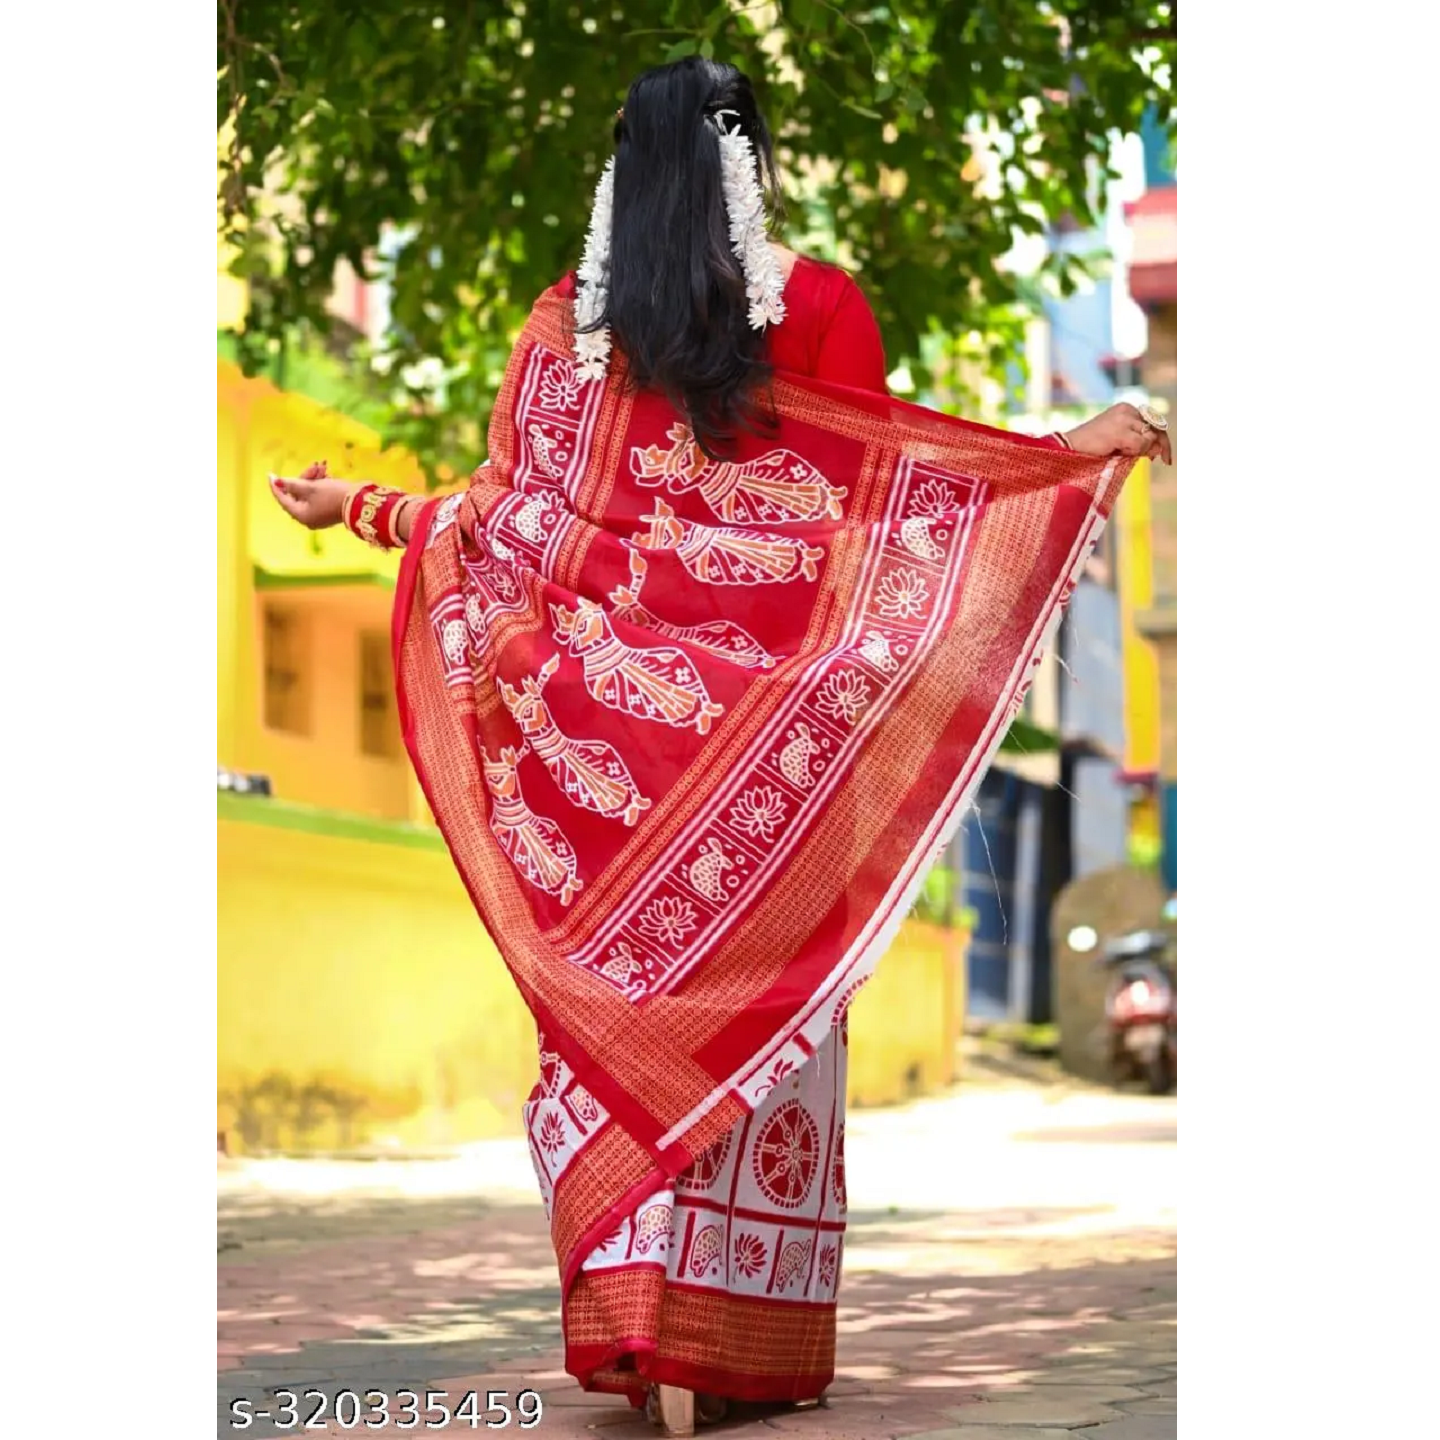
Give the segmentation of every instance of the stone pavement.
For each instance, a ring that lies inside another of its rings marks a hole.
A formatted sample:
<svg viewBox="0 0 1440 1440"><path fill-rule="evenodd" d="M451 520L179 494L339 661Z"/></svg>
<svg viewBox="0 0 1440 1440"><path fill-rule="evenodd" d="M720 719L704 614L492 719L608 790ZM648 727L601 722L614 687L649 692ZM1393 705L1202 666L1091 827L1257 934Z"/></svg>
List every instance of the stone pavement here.
<svg viewBox="0 0 1440 1440"><path fill-rule="evenodd" d="M1051 1440L1077 1431L1092 1440L1165 1440L1176 1435L1175 1231L1175 1102L1062 1088L962 1088L949 1096L885 1112L852 1112L847 1128L850 1219L839 1313L837 1378L823 1409L748 1415L698 1432L725 1440L790 1434L824 1440ZM335 1420L337 1392L444 1390L452 1410L468 1390L479 1392L479 1432L485 1433L486 1391L538 1391L544 1411L531 1433L559 1440L648 1440L656 1433L619 1398L585 1396L562 1370L555 1263L521 1141L496 1141L441 1161L346 1163L311 1161L248 1162L220 1171L218 1435L420 1434L425 1424L371 1428ZM312 1386L327 1397L325 1426L256 1419L242 1430L236 1401L275 1412L274 1389L293 1388L303 1421L317 1403L302 1396ZM474 1431L467 1419L451 1419L448 1432Z"/></svg>

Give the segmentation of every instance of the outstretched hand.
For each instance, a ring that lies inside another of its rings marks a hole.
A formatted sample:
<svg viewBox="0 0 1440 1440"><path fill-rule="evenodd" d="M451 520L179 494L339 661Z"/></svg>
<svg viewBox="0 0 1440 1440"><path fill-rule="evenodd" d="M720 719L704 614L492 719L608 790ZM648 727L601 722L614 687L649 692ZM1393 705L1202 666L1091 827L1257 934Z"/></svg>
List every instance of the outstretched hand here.
<svg viewBox="0 0 1440 1440"><path fill-rule="evenodd" d="M343 516L343 505L353 488L349 483L329 478L326 463L322 461L308 466L298 478L270 476L271 491L280 505L292 519L311 530L330 528L341 523Z"/></svg>
<svg viewBox="0 0 1440 1440"><path fill-rule="evenodd" d="M1067 433L1066 438L1076 452L1094 456L1121 454L1158 460L1168 465L1173 463L1173 453L1169 434L1146 426L1139 410L1133 405L1121 403L1112 406L1097 416Z"/></svg>

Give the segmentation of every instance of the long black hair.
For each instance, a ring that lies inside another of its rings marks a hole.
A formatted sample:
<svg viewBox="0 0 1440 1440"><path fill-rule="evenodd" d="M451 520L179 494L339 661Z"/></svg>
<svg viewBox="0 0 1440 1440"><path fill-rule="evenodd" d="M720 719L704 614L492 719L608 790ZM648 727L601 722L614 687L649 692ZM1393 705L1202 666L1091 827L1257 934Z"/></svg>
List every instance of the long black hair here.
<svg viewBox="0 0 1440 1440"><path fill-rule="evenodd" d="M731 246L723 193L717 112L729 111L724 124L738 126L752 144L773 217L778 211L779 190L771 137L748 78L733 66L697 57L689 57L645 72L632 83L614 129L615 161L611 266L607 309L599 324L608 324L636 387L659 390L684 415L702 449L712 457L727 449L739 430L764 430L769 419L764 332L750 328L744 275Z"/></svg>

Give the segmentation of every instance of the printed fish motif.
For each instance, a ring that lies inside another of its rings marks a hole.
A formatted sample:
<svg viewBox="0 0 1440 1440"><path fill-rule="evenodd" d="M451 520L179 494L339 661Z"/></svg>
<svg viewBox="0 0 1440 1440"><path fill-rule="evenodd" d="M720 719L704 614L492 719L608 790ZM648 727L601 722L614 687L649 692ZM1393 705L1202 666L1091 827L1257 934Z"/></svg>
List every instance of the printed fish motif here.
<svg viewBox="0 0 1440 1440"><path fill-rule="evenodd" d="M810 728L805 722L796 722L794 737L783 748L779 757L779 767L787 779L799 788L808 789L814 784L815 777L810 773L810 759L821 751L815 742Z"/></svg>
<svg viewBox="0 0 1440 1440"><path fill-rule="evenodd" d="M811 1249L811 1241L796 1241L788 1242L782 1249L777 1268L776 1279L776 1289L785 1290L797 1278L803 1275L808 1267Z"/></svg>
<svg viewBox="0 0 1440 1440"><path fill-rule="evenodd" d="M699 893L715 903L723 903L728 897L723 877L724 872L734 868L734 861L726 854L720 841L712 836L702 844L700 856L690 864L688 871L690 882Z"/></svg>
<svg viewBox="0 0 1440 1440"><path fill-rule="evenodd" d="M866 633L858 652L873 665L884 673L893 675L899 668L899 663L892 654L889 641L882 633L873 630Z"/></svg>
<svg viewBox="0 0 1440 1440"><path fill-rule="evenodd" d="M516 531L527 540L538 546L545 544L547 523L556 511L550 493L542 492L530 496L516 512L513 521Z"/></svg>
<svg viewBox="0 0 1440 1440"><path fill-rule="evenodd" d="M723 1252L723 1242L719 1227L715 1225L707 1225L699 1231L692 1244L689 1265L691 1273L697 1277L704 1276Z"/></svg>
<svg viewBox="0 0 1440 1440"><path fill-rule="evenodd" d="M910 553L918 558L928 560L937 560L943 558L945 551L934 539L931 533L931 523L928 517L916 515L904 520L900 527L901 542Z"/></svg>
<svg viewBox="0 0 1440 1440"><path fill-rule="evenodd" d="M661 1239L668 1239L671 1234L673 1226L673 1214L671 1206L661 1205L652 1205L639 1217L635 1234L635 1250L644 1255Z"/></svg>
<svg viewBox="0 0 1440 1440"><path fill-rule="evenodd" d="M619 940L612 948L611 956L600 968L601 974L620 984L628 983L632 976L642 972L643 966L635 957L632 947L625 940Z"/></svg>
<svg viewBox="0 0 1440 1440"><path fill-rule="evenodd" d="M564 478L564 472L560 465L552 455L557 446L538 423L532 422L528 428L527 434L535 464L549 478L559 480Z"/></svg>

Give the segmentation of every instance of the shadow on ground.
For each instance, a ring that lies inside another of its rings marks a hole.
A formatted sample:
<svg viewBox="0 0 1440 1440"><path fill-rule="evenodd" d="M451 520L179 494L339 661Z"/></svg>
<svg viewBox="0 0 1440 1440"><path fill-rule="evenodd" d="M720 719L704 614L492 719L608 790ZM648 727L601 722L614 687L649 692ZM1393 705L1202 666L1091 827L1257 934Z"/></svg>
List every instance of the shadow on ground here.
<svg viewBox="0 0 1440 1440"><path fill-rule="evenodd" d="M221 1199L219 1275L219 1435L234 1435L232 1402L273 1410L273 1390L317 1388L332 1402L337 1390L456 1388L537 1389L580 1435L599 1423L617 1440L635 1423L622 1402L581 1395L560 1366L559 1286L543 1212L536 1206L486 1204L449 1197L326 1196L310 1198L237 1195ZM1073 1384L1173 1383L1175 1266L1172 1235L1118 1238L1024 1233L1036 1227L1059 1232L1084 1209L860 1212L852 1215L838 1323L838 1371L833 1403L823 1418L766 1420L755 1434L799 1424L817 1436L913 1434L954 1424L943 1407L972 1403L1007 1388L1044 1384L1054 1371ZM246 1432L255 1440L298 1430L258 1420Z"/></svg>

